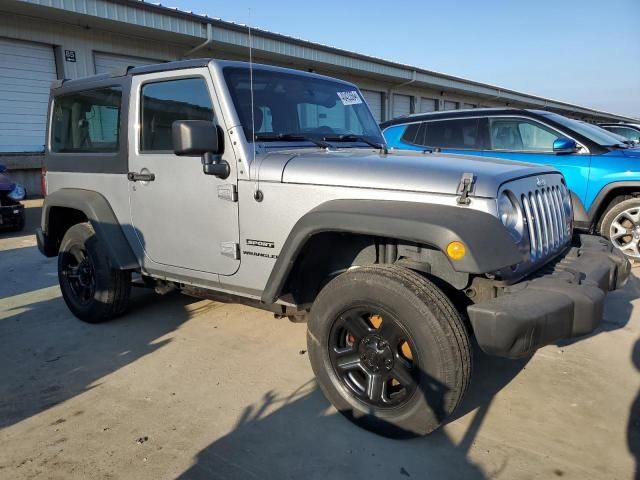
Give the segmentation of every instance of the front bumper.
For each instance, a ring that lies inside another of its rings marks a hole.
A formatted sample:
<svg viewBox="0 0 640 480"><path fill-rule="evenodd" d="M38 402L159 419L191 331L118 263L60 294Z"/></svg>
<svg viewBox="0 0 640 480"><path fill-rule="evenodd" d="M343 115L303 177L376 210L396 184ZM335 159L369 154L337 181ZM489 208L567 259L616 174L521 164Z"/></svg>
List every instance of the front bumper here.
<svg viewBox="0 0 640 480"><path fill-rule="evenodd" d="M24 213L24 205L18 203L14 205L0 206L0 227L8 225L14 225L19 223L20 219Z"/></svg>
<svg viewBox="0 0 640 480"><path fill-rule="evenodd" d="M629 277L631 265L624 255L606 239L589 235L578 235L576 244L551 266L531 277L504 289L504 294L486 302L469 306L468 312L477 341L484 352L493 355L515 358L526 355L545 345L564 339L588 334L598 327L602 319L605 293L623 287Z"/></svg>

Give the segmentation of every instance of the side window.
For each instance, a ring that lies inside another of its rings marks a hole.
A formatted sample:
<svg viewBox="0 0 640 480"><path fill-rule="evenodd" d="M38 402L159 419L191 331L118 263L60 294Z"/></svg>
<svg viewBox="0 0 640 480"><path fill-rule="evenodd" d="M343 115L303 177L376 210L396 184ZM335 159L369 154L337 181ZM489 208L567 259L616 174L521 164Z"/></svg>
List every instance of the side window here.
<svg viewBox="0 0 640 480"><path fill-rule="evenodd" d="M551 129L539 123L525 119L511 118L490 118L490 133L492 149L497 150L519 151L544 153L545 152L553 152L553 143L560 135Z"/></svg>
<svg viewBox="0 0 640 480"><path fill-rule="evenodd" d="M143 84L141 94L141 117L140 148L141 152L168 152L173 151L173 145L171 131L173 122L179 120L201 120L214 121L213 109L206 82L203 78L183 78L185 79L170 80Z"/></svg>
<svg viewBox="0 0 640 480"><path fill-rule="evenodd" d="M51 135L51 151L59 153L72 153L76 152L93 153L105 153L116 152L119 147L119 130L122 93L120 87L109 87L92 90L88 90L59 96L54 101Z"/></svg>
<svg viewBox="0 0 640 480"><path fill-rule="evenodd" d="M480 149L481 147L479 128L479 119L475 118L471 119L463 119L440 121L426 122L426 129L422 144L426 146L461 149Z"/></svg>

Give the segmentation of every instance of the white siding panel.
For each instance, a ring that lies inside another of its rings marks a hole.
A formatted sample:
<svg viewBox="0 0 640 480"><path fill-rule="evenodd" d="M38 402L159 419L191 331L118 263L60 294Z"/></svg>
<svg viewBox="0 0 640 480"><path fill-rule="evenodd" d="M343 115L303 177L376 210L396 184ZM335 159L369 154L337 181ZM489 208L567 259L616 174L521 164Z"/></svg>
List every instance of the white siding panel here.
<svg viewBox="0 0 640 480"><path fill-rule="evenodd" d="M48 99L51 82L57 78L53 46L0 37L0 152L28 152L41 151L44 147Z"/></svg>
<svg viewBox="0 0 640 480"><path fill-rule="evenodd" d="M162 60L121 55L98 52L94 52L95 70L96 74L107 73L114 71L119 71L129 66L138 66L158 63L162 63Z"/></svg>
<svg viewBox="0 0 640 480"><path fill-rule="evenodd" d="M367 90L361 90L365 100L371 110L375 119L379 124L383 118L383 94L382 92Z"/></svg>
<svg viewBox="0 0 640 480"><path fill-rule="evenodd" d="M411 97L407 95L395 94L393 96L393 101L392 118L394 118L405 115L409 115L411 112Z"/></svg>

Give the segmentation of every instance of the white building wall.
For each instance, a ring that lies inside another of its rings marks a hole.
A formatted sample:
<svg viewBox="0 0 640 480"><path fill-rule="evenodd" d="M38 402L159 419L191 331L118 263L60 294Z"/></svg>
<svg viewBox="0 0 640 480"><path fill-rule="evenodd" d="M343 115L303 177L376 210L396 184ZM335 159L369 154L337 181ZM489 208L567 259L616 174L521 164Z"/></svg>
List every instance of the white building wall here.
<svg viewBox="0 0 640 480"><path fill-rule="evenodd" d="M57 47L58 76L66 78L76 78L95 74L93 52L95 51L120 54L136 57L151 58L163 60L172 60L179 59L191 47L184 45L174 44L170 42L146 41L139 37L127 36L95 28L87 29L79 26L52 21L43 21L23 16L3 13L0 17L0 37L19 39L48 44ZM75 51L76 62L64 61L64 50L70 50ZM59 72L61 66L64 72Z"/></svg>

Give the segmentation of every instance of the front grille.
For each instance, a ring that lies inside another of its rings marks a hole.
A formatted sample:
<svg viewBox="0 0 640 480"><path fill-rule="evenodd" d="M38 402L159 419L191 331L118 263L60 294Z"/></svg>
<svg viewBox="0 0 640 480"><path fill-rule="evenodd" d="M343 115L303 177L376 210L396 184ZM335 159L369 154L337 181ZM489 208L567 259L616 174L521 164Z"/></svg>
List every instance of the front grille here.
<svg viewBox="0 0 640 480"><path fill-rule="evenodd" d="M526 224L528 228L530 243L530 251L532 259L536 260L547 256L565 245L571 233L566 211L563 204L563 196L568 194L558 184L550 187L536 189L522 194L521 199Z"/></svg>

